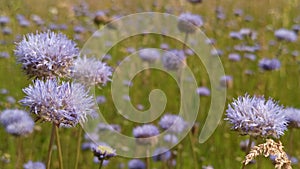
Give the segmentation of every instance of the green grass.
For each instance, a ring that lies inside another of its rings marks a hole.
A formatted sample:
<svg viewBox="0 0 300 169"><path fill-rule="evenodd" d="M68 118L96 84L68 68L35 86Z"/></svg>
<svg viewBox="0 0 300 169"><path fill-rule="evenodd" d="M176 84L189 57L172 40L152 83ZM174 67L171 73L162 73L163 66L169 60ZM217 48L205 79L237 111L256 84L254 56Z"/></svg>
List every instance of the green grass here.
<svg viewBox="0 0 300 169"><path fill-rule="evenodd" d="M90 0L88 3L92 12L101 9L111 9L109 13L126 15L140 11L157 11L162 12L166 9L173 9L175 15L180 15L180 10L189 11L202 15L205 21L204 30L207 36L217 40L216 47L224 51L224 55L220 58L223 64L226 74L234 76L233 87L227 90L227 101L231 102L233 98L246 93L263 95L274 98L285 106L300 107L300 97L299 58L292 57L290 53L283 53L279 58L282 65L281 70L270 72L261 72L258 67L258 59L265 57L274 57L278 49L278 44L272 47L268 46L269 41L274 39L273 30L283 27L290 28L294 24L293 20L300 17L299 9L300 5L299 0L284 1L280 0L266 1L254 0L250 1L219 0L211 1L205 0L201 5L193 6L185 2L180 6L179 1L172 1L166 2L158 0L158 6L154 7L152 1L115 1L106 0L102 1ZM42 17L48 25L48 23L68 24L68 29L63 31L68 37L73 38L72 26L80 24L88 28L96 28L87 17L75 17L72 11L72 5L78 5L77 1L44 0L37 2L32 0L24 1L11 0L13 1L0 1L0 15L10 16L11 21L8 26L13 30L13 35L0 35L0 39L9 42L5 45L0 45L0 51L10 52L11 57L7 59L0 58L0 88L9 89L9 95L19 100L24 96L22 89L32 82L21 71L21 66L17 65L13 52L15 46L13 42L16 36L34 32L41 29L33 24L28 28L20 28L15 18L16 14L23 14L28 20L31 14L36 14ZM213 135L203 144L195 143L198 161L193 160L190 140L187 136L180 144L182 148L182 157L179 163L184 168L194 168L195 162L204 165L212 165L215 169L240 168L245 155L239 148L240 141L248 138L230 130L230 125L222 120ZM157 71L151 71L151 76L147 78L147 72L142 72L133 79L134 84L130 90L129 95L131 96L133 105L142 104L148 109L149 105L148 96L152 89L159 88L165 92L168 100L165 112L177 113L179 109L179 90L174 80L164 73ZM229 38L229 31L237 31L241 28L250 28L258 32L258 41L263 49L255 53L257 57L256 61L250 61L244 58L239 62L230 62L226 56L232 51L233 46L240 42ZM23 138L22 152L23 156L22 162L41 160L45 163L52 125L48 123L37 123L35 132L27 137ZM107 63L115 68L118 60L124 59L126 55L125 48L130 47L140 48L145 47L158 47L162 43L168 43L171 48L181 48L181 44L169 38L162 38L158 35L148 35L146 36L136 36L123 41L109 51L114 58ZM131 136L132 128L137 125L126 120L118 114L111 97L110 84L96 91L97 95L105 95L108 101L99 108L108 122L121 125L123 133ZM76 147L79 127L68 129L60 129L64 167L68 169L74 168L76 156ZM0 157L6 153L10 155L10 163L6 164L0 161L0 169L15 169L17 146L17 139L6 133L4 129L0 126ZM291 131L287 131L281 139L287 153L300 159L300 146L298 142L300 135L296 128L290 141ZM210 85L207 73L201 61L195 57L189 57L187 61L196 78L198 85ZM97 164L93 164L93 154L89 151L85 151L80 154L79 169L98 168ZM201 105L197 121L203 126L210 103L210 97L201 98ZM111 159L106 168L117 168L122 162L127 169L128 158L119 157ZM233 15L233 9L242 8L245 15L251 15L255 19L251 22L245 22L242 18L238 18ZM214 12L216 4L222 6L226 16L225 20L216 21ZM23 108L17 103L12 105L5 102L6 95L0 95L1 110L8 108ZM288 51L299 50L299 40L297 42L283 44ZM263 158L259 160L262 168L274 168L269 159ZM52 168L58 168L57 153L54 149L52 159ZM82 41L77 41L80 49L92 33L84 33ZM58 9L57 17L50 14L47 6ZM253 75L247 75L243 73L246 69L252 69ZM152 163L153 168L161 168L161 163ZM257 168L255 163L247 168ZM199 132L194 136L197 140ZM298 163L294 168L300 168ZM256 142L263 142L262 139Z"/></svg>

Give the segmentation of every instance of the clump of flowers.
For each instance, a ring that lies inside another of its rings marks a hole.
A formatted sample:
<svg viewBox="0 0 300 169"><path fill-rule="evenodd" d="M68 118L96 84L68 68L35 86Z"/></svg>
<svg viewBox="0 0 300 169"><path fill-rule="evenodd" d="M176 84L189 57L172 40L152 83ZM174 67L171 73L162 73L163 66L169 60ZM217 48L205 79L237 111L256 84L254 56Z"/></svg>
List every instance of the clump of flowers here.
<svg viewBox="0 0 300 169"><path fill-rule="evenodd" d="M16 136L24 136L29 134L33 132L34 126L34 122L32 118L30 117L28 113L22 110L14 109L7 109L3 111L0 116L0 121L5 128L8 133L13 135Z"/></svg>
<svg viewBox="0 0 300 169"><path fill-rule="evenodd" d="M94 58L87 58L85 55L83 58L79 57L74 61L74 66L72 74L72 78L76 79L77 80L81 83L86 85L89 86L100 84L104 85L109 81L112 74L112 69L104 63Z"/></svg>
<svg viewBox="0 0 300 169"><path fill-rule="evenodd" d="M64 34L47 31L47 32L38 33L34 34L28 34L24 36L22 41L18 43L16 47L15 54L19 63L22 64L22 68L29 77L39 78L54 77L65 77L69 75L71 71L71 67L73 63L74 58L79 54L75 43L67 38Z"/></svg>
<svg viewBox="0 0 300 169"><path fill-rule="evenodd" d="M86 117L94 112L94 106L93 97L89 96L87 91L84 86L78 83L74 83L64 82L60 85L56 79L49 79L45 81L37 80L33 84L23 90L26 95L24 99L20 102L25 106L29 107L31 112L37 116L40 120L44 121L48 121L60 127L72 127L81 122L85 121Z"/></svg>
<svg viewBox="0 0 300 169"><path fill-rule="evenodd" d="M271 99L266 100L262 97L256 97L258 96L251 97L246 94L245 96L241 96L228 105L228 107L225 120L228 120L231 125L232 123L232 129L238 131L243 135L249 135L255 137L273 137L278 138L282 135L287 128L287 121L284 115L283 111L283 107L278 105L276 102Z"/></svg>

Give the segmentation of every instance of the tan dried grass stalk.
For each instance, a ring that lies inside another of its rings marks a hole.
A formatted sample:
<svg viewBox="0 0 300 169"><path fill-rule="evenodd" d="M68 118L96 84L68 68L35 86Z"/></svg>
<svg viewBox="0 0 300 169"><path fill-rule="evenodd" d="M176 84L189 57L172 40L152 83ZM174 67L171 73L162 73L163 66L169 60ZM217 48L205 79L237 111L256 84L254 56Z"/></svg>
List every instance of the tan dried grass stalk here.
<svg viewBox="0 0 300 169"><path fill-rule="evenodd" d="M291 165L291 161L288 158L286 153L284 152L283 147L281 142L278 143L271 139L267 139L266 142L267 143L260 144L251 148L250 152L246 156L245 160L242 162L246 165L255 158L260 155L264 155L266 157L272 155L276 157L274 162L275 164L275 168L278 169L292 169Z"/></svg>

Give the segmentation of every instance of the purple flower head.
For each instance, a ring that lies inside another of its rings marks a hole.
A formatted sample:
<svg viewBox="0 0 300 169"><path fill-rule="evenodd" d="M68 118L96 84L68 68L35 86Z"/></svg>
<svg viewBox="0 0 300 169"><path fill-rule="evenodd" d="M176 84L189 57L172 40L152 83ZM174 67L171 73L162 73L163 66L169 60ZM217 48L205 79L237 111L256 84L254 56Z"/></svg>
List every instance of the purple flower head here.
<svg viewBox="0 0 300 169"><path fill-rule="evenodd" d="M249 135L255 137L273 137L278 138L282 135L287 128L287 121L284 115L283 111L284 111L282 106L280 106L270 98L270 99L266 100L262 97L255 97L257 96L251 97L246 94L245 96L241 96L228 105L228 107L225 120L229 121L230 124L232 124L232 129L238 131L243 135Z"/></svg>
<svg viewBox="0 0 300 169"><path fill-rule="evenodd" d="M74 61L74 65L73 70L71 77L77 80L81 83L88 86L92 86L95 85L100 84L104 85L109 81L112 74L112 69L104 63L94 58L84 56L83 58L79 57Z"/></svg>
<svg viewBox="0 0 300 169"><path fill-rule="evenodd" d="M172 133L181 133L187 127L187 123L185 122L181 116L170 114L165 114L161 119L160 118L159 125L162 129L167 130Z"/></svg>
<svg viewBox="0 0 300 169"><path fill-rule="evenodd" d="M5 35L9 35L13 32L12 31L9 27L4 27L2 30L2 34Z"/></svg>
<svg viewBox="0 0 300 169"><path fill-rule="evenodd" d="M246 58L252 61L256 60L256 55L254 54L249 53L245 53L244 56Z"/></svg>
<svg viewBox="0 0 300 169"><path fill-rule="evenodd" d="M242 34L239 32L230 32L229 35L229 37L233 39L242 40L243 38Z"/></svg>
<svg viewBox="0 0 300 169"><path fill-rule="evenodd" d="M142 49L139 53L140 58L144 61L151 63L152 63L159 59L160 57L160 53L157 49L151 48L144 48L146 49Z"/></svg>
<svg viewBox="0 0 300 169"><path fill-rule="evenodd" d="M164 141L167 142L171 143L172 144L177 144L178 143L178 139L176 135L170 134L166 134L164 137Z"/></svg>
<svg viewBox="0 0 300 169"><path fill-rule="evenodd" d="M228 75L224 75L226 76L222 76L220 79L220 84L223 88L224 87L232 88L233 84L233 77Z"/></svg>
<svg viewBox="0 0 300 169"><path fill-rule="evenodd" d="M10 21L10 19L6 16L0 16L0 25L3 26L9 23Z"/></svg>
<svg viewBox="0 0 300 169"><path fill-rule="evenodd" d="M39 25L44 25L44 23L45 23L41 17L35 14L33 14L32 16L31 14L31 19L36 25L41 26Z"/></svg>
<svg viewBox="0 0 300 169"><path fill-rule="evenodd" d="M33 34L27 34L21 42L17 43L15 53L18 62L22 64L23 69L29 77L43 78L57 76L64 77L70 74L70 68L73 63L73 59L78 55L78 49L73 41L69 40L66 36L60 33L57 34L53 32L47 31L48 32Z"/></svg>
<svg viewBox="0 0 300 169"><path fill-rule="evenodd" d="M202 16L189 13L182 13L178 18L178 29L182 32L189 33L193 33L195 32L197 27L201 27L203 24Z"/></svg>
<svg viewBox="0 0 300 169"><path fill-rule="evenodd" d="M49 79L44 82L40 80L36 80L33 85L32 85L22 90L26 94L25 98L20 101L24 106L28 106L30 108L30 112L36 115L40 120L44 121L48 121L55 124L60 127L72 127L79 123L85 121L87 115L92 115L94 112L94 106L95 106L93 98L89 96L88 92L83 85L76 83L62 82L62 85L58 84L57 80L53 79Z"/></svg>
<svg viewBox="0 0 300 169"><path fill-rule="evenodd" d="M277 30L274 33L275 37L279 40L283 40L289 42L295 42L297 39L297 34L293 31L282 28Z"/></svg>
<svg viewBox="0 0 300 169"><path fill-rule="evenodd" d="M234 11L234 15L238 17L243 15L244 11L241 9L235 9Z"/></svg>
<svg viewBox="0 0 300 169"><path fill-rule="evenodd" d="M28 161L27 163L23 165L24 169L46 169L46 167L44 163L42 162L36 162Z"/></svg>
<svg viewBox="0 0 300 169"><path fill-rule="evenodd" d="M228 59L232 61L236 61L237 62L241 60L241 56L239 54L235 53L231 53L228 55Z"/></svg>
<svg viewBox="0 0 300 169"><path fill-rule="evenodd" d="M100 96L96 97L96 103L98 104L102 104L106 102L106 97L104 96Z"/></svg>
<svg viewBox="0 0 300 169"><path fill-rule="evenodd" d="M201 96L209 96L210 94L210 90L206 87L200 87L196 89L197 94Z"/></svg>
<svg viewBox="0 0 300 169"><path fill-rule="evenodd" d="M188 0L191 4L195 4L202 3L202 0Z"/></svg>
<svg viewBox="0 0 300 169"><path fill-rule="evenodd" d="M107 160L112 157L116 156L116 150L112 149L110 146L104 145L100 145L92 147L92 150L94 154L94 156L98 158L98 160Z"/></svg>
<svg viewBox="0 0 300 169"><path fill-rule="evenodd" d="M300 128L300 110L295 108L293 108L289 107L291 108L287 108L284 110L284 114L289 124L288 123L288 127L295 128Z"/></svg>
<svg viewBox="0 0 300 169"><path fill-rule="evenodd" d="M34 122L27 112L23 111L24 110L12 109L5 109L0 115L0 121L5 128L8 133L13 135L16 136L22 136L27 135L33 132L34 124Z"/></svg>
<svg viewBox="0 0 300 169"><path fill-rule="evenodd" d="M300 29L300 25L298 23L297 25L293 25L292 29L297 35L299 33Z"/></svg>
<svg viewBox="0 0 300 169"><path fill-rule="evenodd" d="M272 59L264 58L260 60L259 63L259 67L263 70L269 71L274 70L278 70L281 66L281 64L279 60L275 58Z"/></svg>
<svg viewBox="0 0 300 169"><path fill-rule="evenodd" d="M143 144L153 144L157 142L155 135L156 137L159 133L159 131L157 127L151 124L144 124L146 125L139 126L134 128L133 131L133 135L137 140L138 143Z"/></svg>
<svg viewBox="0 0 300 169"><path fill-rule="evenodd" d="M130 160L128 163L128 168L131 169L146 169L146 164L142 161L138 159L132 159L134 160Z"/></svg>
<svg viewBox="0 0 300 169"><path fill-rule="evenodd" d="M170 159L172 154L171 153L169 150L169 149L162 147L161 148L157 148L153 153L154 156L151 158L155 161L166 161Z"/></svg>
<svg viewBox="0 0 300 169"><path fill-rule="evenodd" d="M185 56L183 51L179 50L169 50L171 51L166 51L163 55L162 60L163 66L168 70L177 70L181 68L185 65Z"/></svg>

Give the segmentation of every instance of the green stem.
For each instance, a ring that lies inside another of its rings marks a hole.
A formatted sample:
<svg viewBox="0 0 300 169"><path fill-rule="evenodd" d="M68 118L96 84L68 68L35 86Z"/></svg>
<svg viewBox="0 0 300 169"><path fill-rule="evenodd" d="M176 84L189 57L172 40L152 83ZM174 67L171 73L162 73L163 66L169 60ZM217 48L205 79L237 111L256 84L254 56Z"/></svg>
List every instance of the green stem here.
<svg viewBox="0 0 300 169"><path fill-rule="evenodd" d="M82 135L81 137L82 133L82 127L80 126L78 133L77 148L76 158L75 165L75 169L78 169L78 166L80 154L81 143Z"/></svg>
<svg viewBox="0 0 300 169"><path fill-rule="evenodd" d="M151 169L150 160L150 152L148 146L146 152L147 150L146 154L147 152L146 163L147 169Z"/></svg>
<svg viewBox="0 0 300 169"><path fill-rule="evenodd" d="M59 168L62 169L63 169L63 164L62 153L61 149L60 138L58 128L59 127L55 125L55 128L56 142L58 150L59 165Z"/></svg>
<svg viewBox="0 0 300 169"><path fill-rule="evenodd" d="M246 151L246 155L248 155L249 151L250 152L253 139L251 136L250 136L248 144ZM245 165L246 167L245 163L243 163L242 168L243 169L245 169Z"/></svg>
<svg viewBox="0 0 300 169"><path fill-rule="evenodd" d="M197 161L198 157L197 159L196 149L194 144L193 137L191 132L189 132L189 139L191 144L192 152L194 163L195 168L198 168L198 159Z"/></svg>
<svg viewBox="0 0 300 169"><path fill-rule="evenodd" d="M186 32L185 34L183 46L182 49L184 53L185 47L186 49L186 45L188 38L188 33Z"/></svg>
<svg viewBox="0 0 300 169"><path fill-rule="evenodd" d="M53 124L52 127L51 136L48 149L47 160L47 169L50 169L51 162L52 150L53 143L55 136L55 124Z"/></svg>
<svg viewBox="0 0 300 169"><path fill-rule="evenodd" d="M19 169L21 168L22 160L22 138L21 137L17 137L16 139L17 145L17 156L16 167L14 168Z"/></svg>
<svg viewBox="0 0 300 169"><path fill-rule="evenodd" d="M99 169L101 169L103 165L103 160L104 162L103 158L101 161L100 159Z"/></svg>

